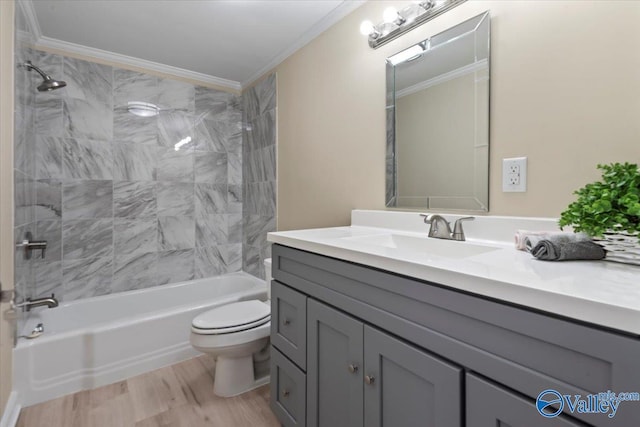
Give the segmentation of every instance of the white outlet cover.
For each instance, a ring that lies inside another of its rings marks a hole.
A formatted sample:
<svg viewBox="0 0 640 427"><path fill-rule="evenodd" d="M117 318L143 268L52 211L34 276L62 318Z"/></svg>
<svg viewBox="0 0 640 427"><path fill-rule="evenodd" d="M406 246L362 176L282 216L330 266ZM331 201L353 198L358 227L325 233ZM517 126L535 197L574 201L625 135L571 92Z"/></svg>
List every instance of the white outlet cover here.
<svg viewBox="0 0 640 427"><path fill-rule="evenodd" d="M502 184L503 192L526 192L527 188L527 157L518 157L516 158L507 158L503 159L502 176ZM519 173L514 174L513 170L519 170Z"/></svg>

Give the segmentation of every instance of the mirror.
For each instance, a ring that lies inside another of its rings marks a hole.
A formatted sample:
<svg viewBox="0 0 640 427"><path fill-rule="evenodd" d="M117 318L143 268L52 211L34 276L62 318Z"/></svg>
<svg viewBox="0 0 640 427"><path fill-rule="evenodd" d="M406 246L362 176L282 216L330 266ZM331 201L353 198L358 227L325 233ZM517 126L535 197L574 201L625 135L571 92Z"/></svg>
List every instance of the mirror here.
<svg viewBox="0 0 640 427"><path fill-rule="evenodd" d="M490 19L488 11L387 58L387 141L386 164L386 207L443 209L488 212L489 162L489 131Z"/></svg>

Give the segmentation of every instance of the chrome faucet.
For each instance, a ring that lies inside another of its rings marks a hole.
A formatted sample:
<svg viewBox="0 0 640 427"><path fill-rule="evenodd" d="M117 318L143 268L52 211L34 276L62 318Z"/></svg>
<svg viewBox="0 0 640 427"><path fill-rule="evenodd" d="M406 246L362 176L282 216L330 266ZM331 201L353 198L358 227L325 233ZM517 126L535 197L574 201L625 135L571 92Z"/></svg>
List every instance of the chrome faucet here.
<svg viewBox="0 0 640 427"><path fill-rule="evenodd" d="M424 222L431 225L430 226L428 237L450 240L465 241L465 236L462 225L462 222L467 221L471 221L475 219L474 217L464 217L460 218L455 221L453 231L451 231L450 223L442 216L437 214L420 214L420 216L424 217Z"/></svg>
<svg viewBox="0 0 640 427"><path fill-rule="evenodd" d="M34 299L28 298L23 302L18 304L13 304L14 308L22 308L27 312L36 307L45 306L49 308L53 308L58 306L59 304L53 293L52 293L50 297Z"/></svg>

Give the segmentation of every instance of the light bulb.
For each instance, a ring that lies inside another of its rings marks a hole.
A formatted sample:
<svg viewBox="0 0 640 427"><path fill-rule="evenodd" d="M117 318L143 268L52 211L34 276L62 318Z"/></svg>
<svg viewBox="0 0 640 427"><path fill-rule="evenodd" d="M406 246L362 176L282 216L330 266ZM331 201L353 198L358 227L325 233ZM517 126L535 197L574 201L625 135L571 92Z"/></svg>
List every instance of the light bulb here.
<svg viewBox="0 0 640 427"><path fill-rule="evenodd" d="M360 27L360 31L362 35L368 36L371 34L375 32L375 28L372 22L368 20L366 20L361 23Z"/></svg>
<svg viewBox="0 0 640 427"><path fill-rule="evenodd" d="M415 2L421 7L426 10L428 10L434 7L435 3L433 0L420 0Z"/></svg>
<svg viewBox="0 0 640 427"><path fill-rule="evenodd" d="M393 23L397 20L398 16L397 8L393 7L389 7L384 10L383 15L383 21L386 23Z"/></svg>

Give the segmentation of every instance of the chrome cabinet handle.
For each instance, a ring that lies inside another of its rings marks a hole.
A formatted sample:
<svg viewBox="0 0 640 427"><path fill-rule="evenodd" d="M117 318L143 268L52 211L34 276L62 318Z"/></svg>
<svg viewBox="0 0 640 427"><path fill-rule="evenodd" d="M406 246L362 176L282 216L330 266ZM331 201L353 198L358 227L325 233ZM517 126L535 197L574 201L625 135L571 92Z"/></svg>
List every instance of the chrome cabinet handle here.
<svg viewBox="0 0 640 427"><path fill-rule="evenodd" d="M283 320L283 324L286 326L290 325L291 324L291 320L287 318L284 318Z"/></svg>
<svg viewBox="0 0 640 427"><path fill-rule="evenodd" d="M286 389L285 388L282 392L282 396L285 398L288 398L290 394L290 391Z"/></svg>
<svg viewBox="0 0 640 427"><path fill-rule="evenodd" d="M364 378L366 384L370 385L374 385L373 384L375 380L375 377L373 376L366 375Z"/></svg>
<svg viewBox="0 0 640 427"><path fill-rule="evenodd" d="M348 371L353 374L358 372L358 366L353 364L349 364L348 367Z"/></svg>

